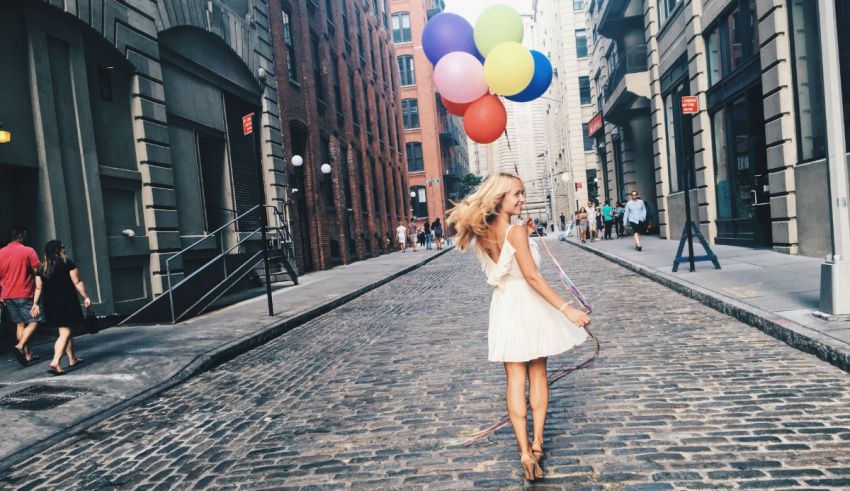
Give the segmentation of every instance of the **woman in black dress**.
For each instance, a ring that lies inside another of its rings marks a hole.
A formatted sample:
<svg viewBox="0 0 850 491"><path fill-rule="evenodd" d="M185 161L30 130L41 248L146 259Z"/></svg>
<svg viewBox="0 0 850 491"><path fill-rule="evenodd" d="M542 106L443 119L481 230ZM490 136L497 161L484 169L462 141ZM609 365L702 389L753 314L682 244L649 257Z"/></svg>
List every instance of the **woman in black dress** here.
<svg viewBox="0 0 850 491"><path fill-rule="evenodd" d="M61 368L60 363L63 353L67 355L69 366L73 367L83 361L74 355L71 333L71 326L81 325L84 321L77 294L82 295L84 308L89 308L92 304L80 279L77 267L65 254L65 248L60 241L52 240L45 245L45 256L37 271L35 295L33 301L32 313L37 316L39 312L39 300L43 300L46 326L58 328L59 336L54 347L54 355L49 372L54 375L61 375L65 373Z"/></svg>

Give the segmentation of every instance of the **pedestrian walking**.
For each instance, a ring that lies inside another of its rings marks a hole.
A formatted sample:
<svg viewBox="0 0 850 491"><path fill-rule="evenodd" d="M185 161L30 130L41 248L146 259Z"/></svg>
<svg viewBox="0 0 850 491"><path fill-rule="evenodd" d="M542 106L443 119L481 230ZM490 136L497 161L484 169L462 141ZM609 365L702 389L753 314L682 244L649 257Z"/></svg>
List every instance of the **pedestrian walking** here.
<svg viewBox="0 0 850 491"><path fill-rule="evenodd" d="M512 218L520 215L526 201L524 185L519 178L510 174L500 173L487 178L479 188L450 211L448 222L457 228L455 239L461 251L472 248L486 275L488 284L495 287L491 300L488 336L488 360L504 364L507 379L506 400L509 415L520 452L520 460L526 479L530 481L544 477L542 467L545 420L548 406L547 358L570 349L584 341L588 334L583 328L591 323L588 315L572 307L544 280L539 271L541 257L530 237L535 230L530 216L522 225L511 225ZM526 397L526 379L529 383L529 400L532 411L532 439L529 443Z"/></svg>
<svg viewBox="0 0 850 491"><path fill-rule="evenodd" d="M83 305L87 310L92 306L76 265L66 254L65 246L59 240L51 240L45 245L43 261L37 269L35 292L31 312L33 316L40 315L39 301L43 301L46 327L58 328L59 334L54 346L54 356L48 372L56 376L65 374L60 365L63 354L67 356L69 367L75 367L83 361L75 356L71 329L85 323L77 294L83 299Z"/></svg>
<svg viewBox="0 0 850 491"><path fill-rule="evenodd" d="M407 241L406 237L407 233L407 228L404 224L400 222L398 227L396 229L397 237L400 248L402 252L406 252L406 245Z"/></svg>
<svg viewBox="0 0 850 491"><path fill-rule="evenodd" d="M442 225L439 217L435 219L432 225L432 230L433 228L437 249L438 250L442 250L443 232Z"/></svg>
<svg viewBox="0 0 850 491"><path fill-rule="evenodd" d="M625 209L623 205L620 201L617 200L615 210L615 225L617 237L620 238L625 236L625 233L623 220L625 212Z"/></svg>
<svg viewBox="0 0 850 491"><path fill-rule="evenodd" d="M423 227L418 227L417 230L417 240L418 244L422 247L425 247L425 235Z"/></svg>
<svg viewBox="0 0 850 491"><path fill-rule="evenodd" d="M604 239L608 240L612 240L611 233L614 222L613 213L614 208L610 204L610 200L606 200L604 205L602 206L601 211L604 229Z"/></svg>
<svg viewBox="0 0 850 491"><path fill-rule="evenodd" d="M423 230L425 234L425 244L426 250L433 250L433 238L431 226L428 218L426 217L425 221L423 225Z"/></svg>
<svg viewBox="0 0 850 491"><path fill-rule="evenodd" d="M588 216L587 211L585 207L581 207L577 215L577 219L581 241L583 243L585 243L587 236L589 232L588 221Z"/></svg>
<svg viewBox="0 0 850 491"><path fill-rule="evenodd" d="M407 237L414 252L418 251L417 250L417 226L415 222L413 217L411 217L408 224L407 229Z"/></svg>
<svg viewBox="0 0 850 491"><path fill-rule="evenodd" d="M567 231L566 230L566 217L564 213L565 212L561 212L559 218L560 222L561 232Z"/></svg>
<svg viewBox="0 0 850 491"><path fill-rule="evenodd" d="M635 247L637 251L642 251L641 240L640 242L641 235L645 233L645 225L647 212L643 201L638 196L637 191L632 191L630 195L630 201L625 205L624 220L625 226L631 226L634 235Z"/></svg>
<svg viewBox="0 0 850 491"><path fill-rule="evenodd" d="M17 361L22 365L26 366L36 358L32 353L28 343L30 338L43 318L39 315L31 315L35 285L35 272L39 265L39 261L35 250L25 245L27 237L27 230L22 227L12 227L10 231L10 241L6 246L0 249L0 306L6 310L10 319L16 326L16 335L17 343L12 347L12 351Z"/></svg>
<svg viewBox="0 0 850 491"><path fill-rule="evenodd" d="M596 239L597 229L597 210L593 202L589 201L586 208L586 218L588 226L588 239L592 241Z"/></svg>

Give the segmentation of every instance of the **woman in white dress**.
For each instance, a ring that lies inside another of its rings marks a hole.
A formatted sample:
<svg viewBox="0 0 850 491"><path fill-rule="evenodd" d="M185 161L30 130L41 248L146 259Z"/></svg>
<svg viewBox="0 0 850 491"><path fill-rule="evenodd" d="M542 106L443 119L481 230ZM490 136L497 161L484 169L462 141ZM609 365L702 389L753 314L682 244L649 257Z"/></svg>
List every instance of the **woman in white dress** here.
<svg viewBox="0 0 850 491"><path fill-rule="evenodd" d="M402 251L402 252L406 252L406 237L407 227L402 223L400 223L396 230L398 242Z"/></svg>
<svg viewBox="0 0 850 491"><path fill-rule="evenodd" d="M570 306L539 274L540 255L530 238L535 226L529 217L522 226L511 225L512 217L520 215L526 199L523 182L514 175L501 173L487 178L476 191L451 210L447 223L453 224L457 232L454 238L460 251L472 247L487 277L487 281L494 289L490 305L488 338L489 360L503 363L506 371L506 406L519 448L521 463L527 480L544 477L540 463L543 458L543 433L548 406L547 357L566 351L583 342L588 335L583 328L591 323L588 315ZM526 394L526 378L529 382L529 398L532 411L533 439L528 441Z"/></svg>

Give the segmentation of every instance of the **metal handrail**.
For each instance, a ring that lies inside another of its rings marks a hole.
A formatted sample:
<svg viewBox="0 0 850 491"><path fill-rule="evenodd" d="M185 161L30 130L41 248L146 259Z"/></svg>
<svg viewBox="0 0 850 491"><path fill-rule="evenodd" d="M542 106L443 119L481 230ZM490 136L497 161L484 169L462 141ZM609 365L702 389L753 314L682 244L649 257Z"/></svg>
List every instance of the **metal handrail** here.
<svg viewBox="0 0 850 491"><path fill-rule="evenodd" d="M210 238L215 237L235 223L260 209L272 209L276 220L275 232L281 244L286 244L285 252L288 258L295 258L294 242L282 212L272 205L258 204L229 221L183 249L174 253L166 259L166 269L170 310L172 322L176 322L176 316L173 293L174 289L204 271L209 266L224 258L231 252L258 234L270 228L263 219L263 225L251 231L226 250L224 248L224 239L222 236L220 252L197 270L182 279L176 284L172 284L172 277L170 269L171 260L183 255ZM224 265L225 280L230 276L227 271L226 259ZM263 244L263 248L268 248L268 244Z"/></svg>

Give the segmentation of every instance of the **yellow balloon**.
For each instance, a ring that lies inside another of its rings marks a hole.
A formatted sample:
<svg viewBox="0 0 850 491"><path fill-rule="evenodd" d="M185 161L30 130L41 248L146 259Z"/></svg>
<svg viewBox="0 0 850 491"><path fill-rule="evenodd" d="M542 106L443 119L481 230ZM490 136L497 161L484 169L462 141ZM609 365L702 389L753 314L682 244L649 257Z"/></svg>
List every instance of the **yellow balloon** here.
<svg viewBox="0 0 850 491"><path fill-rule="evenodd" d="M533 78L534 72L534 59L529 49L517 42L506 42L498 45L490 51L485 60L484 73L487 84L494 93L505 96L509 96L517 94L526 88Z"/></svg>

